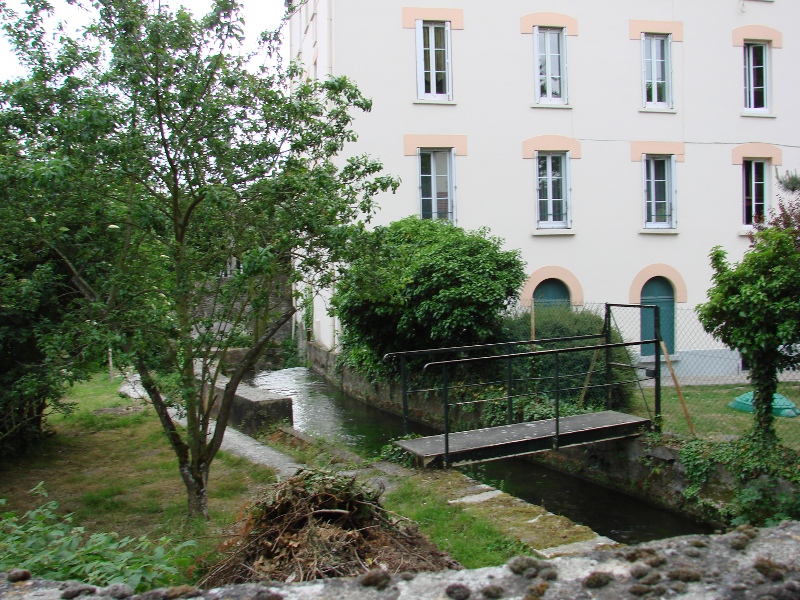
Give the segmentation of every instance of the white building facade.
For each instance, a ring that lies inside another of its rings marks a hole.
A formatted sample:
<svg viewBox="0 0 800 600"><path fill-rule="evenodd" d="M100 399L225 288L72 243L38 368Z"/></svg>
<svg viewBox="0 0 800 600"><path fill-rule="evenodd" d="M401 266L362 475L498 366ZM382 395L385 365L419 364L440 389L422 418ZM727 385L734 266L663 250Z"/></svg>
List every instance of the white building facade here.
<svg viewBox="0 0 800 600"><path fill-rule="evenodd" d="M385 170L403 180L396 194L381 197L376 223L387 223L411 215L447 219L466 229L485 227L522 253L529 277L520 293L523 302L533 298L567 298L574 306L590 302L636 303L656 297L688 310L704 300L710 280L709 250L719 244L737 261L749 245L748 232L777 202L776 172L800 167L800 1L787 0L613 0L604 3L581 0L414 0L308 0L291 19L288 39L292 56L301 59L311 77L348 75L374 103L372 113L357 116L358 142L345 149L350 154L366 152L384 162ZM683 340L673 334L671 353L722 351L705 335ZM333 348L336 326L321 302L315 311L315 338Z"/></svg>

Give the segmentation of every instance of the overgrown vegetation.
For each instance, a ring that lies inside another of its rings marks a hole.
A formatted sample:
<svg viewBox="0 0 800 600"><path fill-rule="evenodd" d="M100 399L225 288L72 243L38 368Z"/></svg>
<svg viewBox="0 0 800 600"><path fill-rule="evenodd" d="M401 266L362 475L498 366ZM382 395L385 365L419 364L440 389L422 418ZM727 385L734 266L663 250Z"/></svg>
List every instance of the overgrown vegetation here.
<svg viewBox="0 0 800 600"><path fill-rule="evenodd" d="M115 583L125 583L139 593L151 588L179 583L192 560L191 554L185 551L195 543L188 541L176 545L164 536L154 543L145 536L133 537L99 532L88 534L83 527L75 526L70 515L58 516L59 504L54 501L48 501L38 507L28 511L20 518L15 512L0 513L0 572L15 568L30 570L36 577L60 581L75 580L98 586L105 586ZM47 493L39 484L33 491L36 495L46 497ZM0 507L6 503L5 499L0 499Z"/></svg>
<svg viewBox="0 0 800 600"><path fill-rule="evenodd" d="M604 351L588 351L559 355L559 376L563 397L569 399L580 408L586 406L607 408L624 411L630 408L634 391L632 384L626 383L632 379L636 371L625 365L634 365L634 360L629 350L623 347L612 349L610 357L612 386L610 400L607 395ZM605 344L604 318L592 311L576 307L556 305L552 306L542 305L535 308L535 336L537 340L545 340L583 336L598 336L588 340L536 343L535 350L548 350ZM530 337L531 319L530 309L518 309L509 313L504 320L504 341L516 341L525 339L525 333ZM541 381L538 388L549 391L545 396L552 396L555 376L555 357L547 356L538 359L532 369L532 375ZM610 343L619 343L624 340L618 329L611 325Z"/></svg>
<svg viewBox="0 0 800 600"><path fill-rule="evenodd" d="M186 561L211 552L225 529L234 521L241 507L258 488L275 481L272 469L222 451L209 482L209 509L211 520L187 519L176 461L154 411L144 403L121 397L116 392L120 379L110 382L107 374L100 374L88 382L75 385L63 400L75 406L71 414L51 416L50 425L57 434L49 437L32 452L0 467L0 498L7 499L3 510L20 515L41 509L42 500L28 492L42 481L49 493L47 510L58 517L59 527L67 529L60 518L71 514L69 529L82 528L81 538L88 541L94 534L101 534L98 548L105 552L125 538L132 538L120 551L134 551L143 535L153 542L151 546L143 545L141 556L115 559L121 567L142 563L149 556L157 563L156 549L162 537L174 540L173 548L191 540L197 545L184 547L177 560L169 562L179 573L169 581L195 582L202 573L195 569L187 572ZM14 561L15 553L0 551L0 560ZM40 564L30 563L36 577ZM58 568L71 569L68 564Z"/></svg>
<svg viewBox="0 0 800 600"><path fill-rule="evenodd" d="M408 434L394 439L382 447L377 459L401 465L407 468L411 468L415 466L416 460L414 456L399 446L395 444L396 441L414 439L421 437L419 434Z"/></svg>
<svg viewBox="0 0 800 600"><path fill-rule="evenodd" d="M717 513L718 517L734 525L748 523L759 526L777 524L783 520L800 518L800 498L795 491L800 485L800 474L797 469L800 459L798 453L779 446L765 452L763 447L749 436L739 440L727 442L717 442L695 439L684 444L680 450L680 458L691 486L684 491L686 497ZM704 487L711 482L720 465L738 478L733 497L723 504L709 502L703 499ZM782 480L795 488L781 484Z"/></svg>
<svg viewBox="0 0 800 600"><path fill-rule="evenodd" d="M69 318L67 312L74 299L74 292L66 282L65 273L49 262L53 259L53 252L44 244L29 244L30 239L19 231L12 235L0 235L0 463L30 450L46 435L45 421L49 412L69 410L69 405L60 400L68 384L86 378L87 360L77 367L69 357L82 352L91 354L91 348L77 348L70 340L59 337L59 323ZM5 210L0 206L0 220Z"/></svg>

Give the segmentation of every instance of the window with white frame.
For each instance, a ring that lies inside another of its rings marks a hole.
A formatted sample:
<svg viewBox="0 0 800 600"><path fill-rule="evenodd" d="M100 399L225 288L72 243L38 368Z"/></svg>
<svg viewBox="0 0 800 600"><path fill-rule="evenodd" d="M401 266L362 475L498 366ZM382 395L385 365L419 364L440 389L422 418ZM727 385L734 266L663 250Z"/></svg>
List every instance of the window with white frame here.
<svg viewBox="0 0 800 600"><path fill-rule="evenodd" d="M417 54L417 75L418 99L429 100L447 101L452 100L452 83L450 37L450 22L431 22L419 20L416 23Z"/></svg>
<svg viewBox="0 0 800 600"><path fill-rule="evenodd" d="M570 218L570 206L569 195L570 191L569 172L569 152L537 152L536 156L537 172L537 195L538 205L537 228L567 228L571 227Z"/></svg>
<svg viewBox="0 0 800 600"><path fill-rule="evenodd" d="M645 215L644 224L645 228L676 228L675 196L676 192L675 179L675 156L663 156L645 155L643 159L644 177L644 193Z"/></svg>
<svg viewBox="0 0 800 600"><path fill-rule="evenodd" d="M536 103L547 104L568 104L567 85L567 59L565 30L561 28L550 28L534 26L534 63L536 71L536 82L535 89Z"/></svg>
<svg viewBox="0 0 800 600"><path fill-rule="evenodd" d="M672 75L671 53L672 47L671 35L641 33L642 51L642 87L643 107L648 108L656 108L669 109L673 107Z"/></svg>
<svg viewBox="0 0 800 600"><path fill-rule="evenodd" d="M419 149L420 193L420 216L424 219L437 219L455 222L454 201L454 149Z"/></svg>
<svg viewBox="0 0 800 600"><path fill-rule="evenodd" d="M765 214L767 191L767 162L763 160L743 160L743 225L754 225L763 222Z"/></svg>
<svg viewBox="0 0 800 600"><path fill-rule="evenodd" d="M745 42L744 47L744 104L746 110L768 110L768 65L769 47L767 43Z"/></svg>

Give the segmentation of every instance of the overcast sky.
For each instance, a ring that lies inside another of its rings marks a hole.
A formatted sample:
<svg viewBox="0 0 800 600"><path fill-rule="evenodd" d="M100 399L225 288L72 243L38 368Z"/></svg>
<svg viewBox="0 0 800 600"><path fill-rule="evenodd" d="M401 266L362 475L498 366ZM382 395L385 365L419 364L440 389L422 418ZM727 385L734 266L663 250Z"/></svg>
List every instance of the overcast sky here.
<svg viewBox="0 0 800 600"><path fill-rule="evenodd" d="M272 30L278 26L284 13L284 0L240 0L245 20L245 35L248 42L256 40L259 33L266 29ZM74 7L67 4L65 0L51 0L54 7L56 18L65 22L70 28L77 27L87 22L86 13ZM24 74L4 37L0 43L0 81ZM191 11L196 17L207 13L213 0L169 0L169 5L174 9L182 5ZM23 1L19 0L6 0L7 6L18 13L22 12Z"/></svg>

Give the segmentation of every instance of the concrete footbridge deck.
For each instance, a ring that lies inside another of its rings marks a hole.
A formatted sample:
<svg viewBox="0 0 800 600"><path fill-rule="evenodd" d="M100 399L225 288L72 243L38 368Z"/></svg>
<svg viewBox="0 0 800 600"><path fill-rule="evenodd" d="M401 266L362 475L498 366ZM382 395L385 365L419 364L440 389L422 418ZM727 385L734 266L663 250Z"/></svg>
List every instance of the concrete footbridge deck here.
<svg viewBox="0 0 800 600"><path fill-rule="evenodd" d="M434 467L443 464L447 453L451 464L483 461L516 456L563 447L639 435L649 428L650 420L614 411L597 412L536 421L451 433L445 443L445 434L399 441L395 443L416 457L419 466Z"/></svg>

